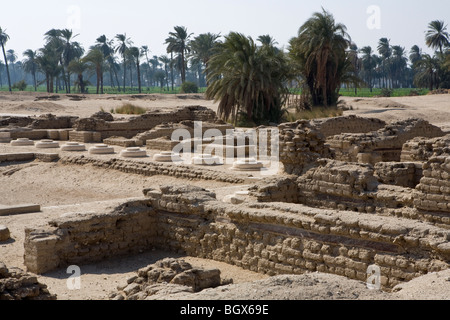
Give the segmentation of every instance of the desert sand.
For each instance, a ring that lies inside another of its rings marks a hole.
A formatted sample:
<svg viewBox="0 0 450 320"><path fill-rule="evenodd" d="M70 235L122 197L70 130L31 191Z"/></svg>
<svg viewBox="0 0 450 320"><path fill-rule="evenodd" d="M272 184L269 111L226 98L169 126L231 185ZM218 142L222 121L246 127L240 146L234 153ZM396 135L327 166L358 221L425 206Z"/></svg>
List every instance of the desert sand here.
<svg viewBox="0 0 450 320"><path fill-rule="evenodd" d="M209 289L196 295L164 297L168 299L263 299L270 300L283 299L311 300L346 299L350 300L425 299L450 299L450 270L427 275L397 287L390 293L369 290L363 283L332 275L313 273L300 276L284 276L272 278L220 262L190 257L164 251L152 251L126 258L116 258L100 263L81 266L81 289L73 291L67 289L67 280L70 275L64 269L38 276L39 281L47 285L50 292L56 294L60 300L99 300L108 299L108 295L139 269L165 257L182 257L195 266L220 268L223 278L232 278L234 284L218 289ZM39 203L42 209L39 213L5 216L0 216L0 225L7 225L11 232L11 240L0 245L0 259L9 267L18 267L24 269L23 254L24 229L45 224L62 212L103 210L130 198L141 197L143 188L169 183L178 184L184 181L164 176L147 177L106 170L99 170L92 167L71 167L53 163L30 162L5 166L0 164L0 204ZM54 95L51 100L41 100L48 95L27 93L11 94L0 94L0 115L35 116L47 114L87 117L101 110L108 111L127 102L149 109L171 108L179 106L200 105L216 110L217 103L203 99L202 95L97 96L93 95L79 96ZM450 95L431 95L419 97L389 98L341 98L348 107L352 107L345 114L379 118L386 121L392 121L411 118L422 118L450 133ZM218 198L230 193L230 189L237 188L225 183L206 181L188 182L216 192ZM0 153L8 152L8 146L0 146ZM94 183L98 192L92 193L91 187ZM114 115L115 119L128 116Z"/></svg>

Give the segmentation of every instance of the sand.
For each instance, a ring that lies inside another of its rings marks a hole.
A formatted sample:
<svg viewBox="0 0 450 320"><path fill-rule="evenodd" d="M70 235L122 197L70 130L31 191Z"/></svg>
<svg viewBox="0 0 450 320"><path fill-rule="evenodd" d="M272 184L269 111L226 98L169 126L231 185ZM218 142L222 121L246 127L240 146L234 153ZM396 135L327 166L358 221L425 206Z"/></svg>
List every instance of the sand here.
<svg viewBox="0 0 450 320"><path fill-rule="evenodd" d="M50 292L55 293L62 300L102 300L139 269L165 257L182 257L195 266L214 267L221 269L223 278L232 278L235 284L223 288L208 290L195 296L185 297L165 297L171 299L279 299L317 300L338 299L361 300L410 299L450 299L450 270L431 274L401 285L392 294L368 290L363 283L333 275L311 274L274 278L215 261L184 256L162 251L149 251L132 257L111 259L100 263L81 265L81 289L73 291L67 288L67 280L70 275L63 269L38 276L39 281L48 285ZM24 269L23 254L24 228L43 225L63 212L104 210L127 199L141 197L143 188L169 183L178 184L186 181L164 176L146 177L90 167L63 166L57 163L29 162L5 166L0 164L0 204L37 203L42 206L42 212L10 216L0 216L0 225L7 225L13 238L6 243L0 244L0 259L9 267L18 267ZM82 117L88 117L101 110L108 111L127 102L149 109L172 108L177 106L200 105L216 110L218 104L203 99L201 95L98 96L90 95L76 97L63 95L47 100L47 94L15 94L2 93L0 97L0 115L11 114L21 116L31 116L51 113L58 116L68 115ZM341 98L351 110L344 113L368 117L376 117L386 121L392 121L417 117L422 118L450 132L450 95L432 95L420 97L388 98ZM228 184L208 181L188 182L215 191L219 198L241 187ZM8 146L0 144L0 152L8 152ZM93 193L91 187L94 183L97 191ZM118 118L128 116L113 115Z"/></svg>

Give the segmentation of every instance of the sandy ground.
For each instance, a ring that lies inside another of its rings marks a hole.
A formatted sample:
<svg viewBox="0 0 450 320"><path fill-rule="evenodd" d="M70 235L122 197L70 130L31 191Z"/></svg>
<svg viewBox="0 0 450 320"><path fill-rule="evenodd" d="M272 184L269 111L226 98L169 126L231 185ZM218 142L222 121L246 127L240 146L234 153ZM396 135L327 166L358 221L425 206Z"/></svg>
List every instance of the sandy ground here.
<svg viewBox="0 0 450 320"><path fill-rule="evenodd" d="M163 184L178 184L187 182L166 176L146 177L90 167L64 166L57 163L27 162L0 166L0 204L38 203L43 209L38 213L8 216L0 216L0 225L6 225L11 231L12 239L0 245L0 259L9 267L26 268L23 264L23 251L24 231L25 227L38 227L66 212L105 210L126 199L142 197L142 189ZM351 300L420 299L450 299L450 270L424 276L402 285L391 294L368 290L364 283L349 280L338 276L318 274L272 278L220 262L183 256L192 265L220 268L223 278L232 278L235 284L226 287L207 291L196 296L184 297L165 297L172 299L295 299L347 299ZM150 109L192 105L203 105L215 110L218 106L214 102L201 99L200 95L165 96L157 95L139 97L125 96L87 96L79 102L60 94L58 99L35 101L37 96L33 94L0 94L0 114L31 115L49 114L88 117L102 109L106 111L128 102ZM48 285L50 291L63 300L102 300L139 269L165 257L183 257L174 253L159 251L151 251L127 258L117 258L99 263L81 266L81 290L70 291L67 287L67 280L70 275L63 269L39 276L39 281ZM388 121L417 117L421 117L450 132L450 95L435 95L437 96L367 99L343 98L347 106L353 107L345 113L367 117L376 117ZM216 192L218 199L244 187L219 182L203 181L189 182ZM9 145L0 144L0 153L11 152Z"/></svg>

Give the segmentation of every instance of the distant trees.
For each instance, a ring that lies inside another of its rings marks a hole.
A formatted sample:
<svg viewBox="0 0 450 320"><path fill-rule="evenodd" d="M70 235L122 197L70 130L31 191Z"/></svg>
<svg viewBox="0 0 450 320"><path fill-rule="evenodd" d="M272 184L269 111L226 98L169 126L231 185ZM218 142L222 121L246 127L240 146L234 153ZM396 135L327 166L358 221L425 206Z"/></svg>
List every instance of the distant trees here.
<svg viewBox="0 0 450 320"><path fill-rule="evenodd" d="M8 60L6 55L5 48L6 43L9 39L9 35L0 27L0 44L2 48L3 55L6 68L6 70L8 82L9 91L11 92L12 90L10 74L8 64Z"/></svg>
<svg viewBox="0 0 450 320"><path fill-rule="evenodd" d="M33 78L33 85L36 92L37 90L37 79L36 74L38 70L38 65L36 60L37 56L37 52L30 49L28 49L22 54L25 58L23 61L23 70L31 74Z"/></svg>
<svg viewBox="0 0 450 320"><path fill-rule="evenodd" d="M190 37L193 35L188 33L187 28L180 26L174 26L174 32L169 32L169 36L164 43L167 44L167 53L177 53L180 61L181 80L183 84L186 80L186 55L190 50L189 43Z"/></svg>

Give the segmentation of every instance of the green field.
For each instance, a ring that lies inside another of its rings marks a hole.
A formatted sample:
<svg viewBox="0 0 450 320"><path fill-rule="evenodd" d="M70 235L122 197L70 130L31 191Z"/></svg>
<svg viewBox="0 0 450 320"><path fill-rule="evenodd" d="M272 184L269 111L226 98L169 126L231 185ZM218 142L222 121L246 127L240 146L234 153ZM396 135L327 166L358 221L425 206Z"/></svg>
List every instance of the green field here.
<svg viewBox="0 0 450 320"><path fill-rule="evenodd" d="M348 97L373 97L382 95L382 89L376 88L372 89L372 93L369 88L362 88L357 90L357 94L353 88L347 89L345 88L340 90L340 95ZM392 97L410 96L412 92L418 95L425 95L429 93L429 89L419 89L404 88L400 89L392 89ZM141 89L143 94L180 94L180 86L168 91L166 87L163 90L159 87L152 87L148 88L146 87ZM121 89L120 93L118 88L104 87L104 94L138 94L138 89L127 87L125 92ZM96 86L88 86L88 94L96 94ZM46 86L39 86L37 92L46 92ZM4 86L0 88L0 92L7 92L9 87ZM33 86L28 86L25 92L33 92L34 90ZM199 88L199 93L204 93L207 88ZM292 89L291 93L297 94L301 93L297 90ZM72 90L71 93L76 94L77 90ZM58 93L65 93L64 89ZM13 89L14 93L18 91Z"/></svg>

